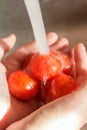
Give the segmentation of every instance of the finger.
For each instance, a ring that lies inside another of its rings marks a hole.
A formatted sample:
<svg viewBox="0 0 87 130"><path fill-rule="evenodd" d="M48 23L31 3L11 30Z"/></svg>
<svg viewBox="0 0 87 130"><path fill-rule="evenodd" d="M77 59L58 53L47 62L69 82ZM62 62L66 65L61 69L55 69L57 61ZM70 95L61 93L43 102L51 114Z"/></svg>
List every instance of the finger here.
<svg viewBox="0 0 87 130"><path fill-rule="evenodd" d="M29 54L34 53L38 51L37 47L35 43L35 41L33 41L31 42L26 44L21 47L14 53L13 53L12 57L16 59L16 60L22 62L20 61L24 61L22 60L25 59ZM52 32L50 33L48 33L47 36L47 40L49 45L50 45L54 43L58 40L58 37L56 33Z"/></svg>
<svg viewBox="0 0 87 130"><path fill-rule="evenodd" d="M79 83L81 83L83 79L86 80L87 78L86 79L87 71L87 53L85 47L82 43L77 44L74 48L73 48L71 53L73 61L73 64L74 76L78 78Z"/></svg>
<svg viewBox="0 0 87 130"><path fill-rule="evenodd" d="M5 51L7 51L13 47L16 41L16 36L13 34L9 35L8 37L4 38L3 38L0 40L6 44L4 45L2 45Z"/></svg>
<svg viewBox="0 0 87 130"><path fill-rule="evenodd" d="M9 90L8 91L8 86L6 78L6 70L4 66L0 63L0 121L2 119L4 115L8 110L9 109L11 104ZM6 52L7 51L14 46L16 40L15 35L13 35L13 34L9 36L0 40L0 61L2 57L5 51Z"/></svg>
<svg viewBox="0 0 87 130"><path fill-rule="evenodd" d="M8 37L0 39L0 59L1 59L5 52L9 51L14 45L16 41L16 38L14 34L9 35Z"/></svg>
<svg viewBox="0 0 87 130"><path fill-rule="evenodd" d="M76 65L78 69L78 71L81 69L83 69L87 71L87 53L84 45L80 43L76 45L74 49L74 52Z"/></svg>
<svg viewBox="0 0 87 130"><path fill-rule="evenodd" d="M65 49L69 44L69 42L67 38L59 38L57 42L52 45L51 46L52 49L57 50Z"/></svg>
<svg viewBox="0 0 87 130"><path fill-rule="evenodd" d="M1 121L3 117L10 107L11 102L10 101L10 96L8 88L8 86L6 78L6 71L4 66L0 63L0 121Z"/></svg>
<svg viewBox="0 0 87 130"><path fill-rule="evenodd" d="M40 109L29 116L13 124L5 130L16 130L14 129L23 130L35 130L33 129L42 130L60 130L75 130L79 129L86 123L87 117L86 111L87 109L87 105L86 101L84 104L84 100L85 102L87 98L86 90L87 92L87 83L86 85L86 89L81 89L81 90L71 94L67 96L54 101L40 108Z"/></svg>
<svg viewBox="0 0 87 130"><path fill-rule="evenodd" d="M55 43L58 39L58 35L54 32L51 32L47 34L47 39L49 46Z"/></svg>

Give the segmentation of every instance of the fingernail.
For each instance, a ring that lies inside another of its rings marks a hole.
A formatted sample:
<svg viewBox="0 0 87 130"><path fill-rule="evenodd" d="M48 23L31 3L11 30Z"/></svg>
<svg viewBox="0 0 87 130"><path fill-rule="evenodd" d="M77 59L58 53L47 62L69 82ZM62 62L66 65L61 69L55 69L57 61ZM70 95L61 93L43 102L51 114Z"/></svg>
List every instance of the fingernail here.
<svg viewBox="0 0 87 130"><path fill-rule="evenodd" d="M9 35L8 37L4 38L2 38L2 41L6 42L10 49L11 48L14 46L14 45L16 41L16 36L13 34Z"/></svg>

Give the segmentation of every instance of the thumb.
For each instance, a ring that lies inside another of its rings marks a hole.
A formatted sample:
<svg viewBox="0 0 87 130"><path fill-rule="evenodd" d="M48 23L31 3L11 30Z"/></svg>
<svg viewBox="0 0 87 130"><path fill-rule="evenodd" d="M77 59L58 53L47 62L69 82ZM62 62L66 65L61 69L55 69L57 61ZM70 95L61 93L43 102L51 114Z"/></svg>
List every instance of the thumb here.
<svg viewBox="0 0 87 130"><path fill-rule="evenodd" d="M10 97L9 93L8 86L6 78L6 70L4 66L0 63L0 121L2 119L4 115L8 110L10 106ZM14 45L16 41L16 38L14 34L9 35L8 37L0 39L0 62L2 57L3 57L4 53L5 52L12 48Z"/></svg>
<svg viewBox="0 0 87 130"><path fill-rule="evenodd" d="M1 121L4 115L8 110L10 106L10 97L9 93L8 86L6 78L6 71L4 66L0 63L0 119Z"/></svg>

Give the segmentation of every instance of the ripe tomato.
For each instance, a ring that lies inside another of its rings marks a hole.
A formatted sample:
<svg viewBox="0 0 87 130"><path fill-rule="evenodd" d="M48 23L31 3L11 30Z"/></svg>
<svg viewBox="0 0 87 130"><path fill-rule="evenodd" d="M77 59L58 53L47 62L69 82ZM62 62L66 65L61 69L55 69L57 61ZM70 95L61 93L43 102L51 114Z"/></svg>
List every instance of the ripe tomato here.
<svg viewBox="0 0 87 130"><path fill-rule="evenodd" d="M33 56L30 62L29 66L27 66L27 70L36 78L42 81L45 81L51 78L60 73L61 73L61 70L62 66L61 61L57 58L57 54L52 52L50 54L46 55L42 55L38 54L38 53Z"/></svg>
<svg viewBox="0 0 87 130"><path fill-rule="evenodd" d="M59 75L54 78L53 79L51 82L49 89L49 95L48 93L49 99L48 97L49 101L51 101L58 98L66 95L72 92L73 91L75 91L77 89L78 85L76 80L70 76L65 74L61 74Z"/></svg>
<svg viewBox="0 0 87 130"><path fill-rule="evenodd" d="M58 52L58 57L60 60L62 64L62 69L65 74L71 74L72 70L72 66L73 64L71 59L68 55L61 52Z"/></svg>
<svg viewBox="0 0 87 130"><path fill-rule="evenodd" d="M23 71L17 71L13 72L10 76L8 80L9 89L12 95L19 99L26 101L32 98L36 95L37 95L39 88L38 83Z"/></svg>

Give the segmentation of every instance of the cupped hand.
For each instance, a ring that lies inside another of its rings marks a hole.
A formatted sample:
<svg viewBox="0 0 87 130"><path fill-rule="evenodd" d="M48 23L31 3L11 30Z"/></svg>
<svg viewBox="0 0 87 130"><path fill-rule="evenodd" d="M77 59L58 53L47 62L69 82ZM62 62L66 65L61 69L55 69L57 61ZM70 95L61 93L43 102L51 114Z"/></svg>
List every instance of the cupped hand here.
<svg viewBox="0 0 87 130"><path fill-rule="evenodd" d="M6 91L3 95L5 95L2 100L4 105L3 106L7 106L5 108L5 110L1 111L3 114L1 114L0 123L0 130L4 130L7 126L14 122L23 118L28 115L34 111L39 107L40 107L40 101L37 99L36 98L31 100L28 102L23 102L18 100L11 95L9 94L8 85L7 83L5 73L7 76L8 77L10 73L19 69L20 69L21 65L25 59L29 56L31 57L32 54L38 51L37 47L36 46L35 41L30 42L24 45L18 49L10 55L7 57L3 59L1 59L5 52L6 52L11 48L13 47L16 41L16 39L15 35L10 35L9 37L1 39L0 44L0 54L1 64L0 66L2 71L0 71L3 78L2 80L4 88L3 91L0 91L0 96L2 99L2 94L1 93L6 90ZM48 33L47 35L47 39L50 46L51 47L54 49L64 49L69 43L67 39L65 38L58 39L58 37L56 33ZM0 106L1 108L0 110L2 110L3 107L2 106L2 102L0 102Z"/></svg>
<svg viewBox="0 0 87 130"><path fill-rule="evenodd" d="M79 86L77 90L68 95L56 100L41 107L36 111L29 115L23 119L14 123L9 127L5 130L16 130L14 129L21 130L58 130L79 130L87 121L87 53L85 48L83 44L79 43L81 44L77 44L71 51L71 54L74 64L73 68L75 72L74 75L77 78Z"/></svg>

